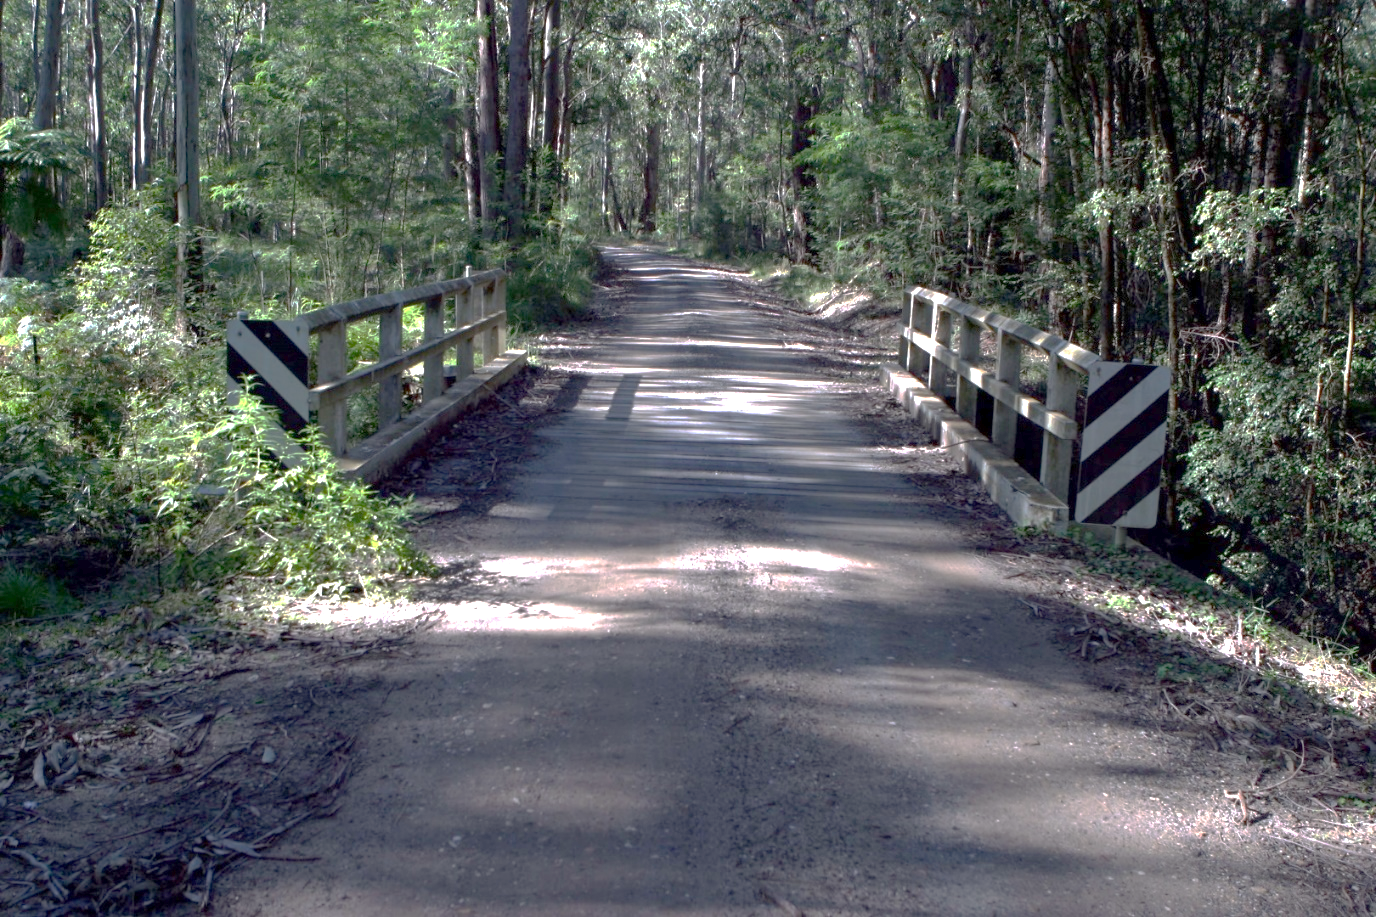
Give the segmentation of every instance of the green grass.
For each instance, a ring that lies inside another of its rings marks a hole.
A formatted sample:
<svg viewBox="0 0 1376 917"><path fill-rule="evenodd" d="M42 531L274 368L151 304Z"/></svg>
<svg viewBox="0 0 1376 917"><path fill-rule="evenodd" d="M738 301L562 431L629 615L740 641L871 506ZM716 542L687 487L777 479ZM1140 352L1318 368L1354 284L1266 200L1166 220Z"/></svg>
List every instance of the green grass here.
<svg viewBox="0 0 1376 917"><path fill-rule="evenodd" d="M26 567L6 565L0 568L0 619L13 620L61 613L73 606L73 600L61 586L51 579Z"/></svg>

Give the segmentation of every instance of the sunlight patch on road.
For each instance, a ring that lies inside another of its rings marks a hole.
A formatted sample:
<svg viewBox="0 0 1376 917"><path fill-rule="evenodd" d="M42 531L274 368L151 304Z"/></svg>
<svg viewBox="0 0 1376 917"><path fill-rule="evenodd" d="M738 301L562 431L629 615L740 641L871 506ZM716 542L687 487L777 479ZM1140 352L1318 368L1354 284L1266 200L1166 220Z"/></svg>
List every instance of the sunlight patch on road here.
<svg viewBox="0 0 1376 917"><path fill-rule="evenodd" d="M839 555L818 551L767 546L746 546L738 549L742 562L752 566L797 568L823 572L837 572L858 568L869 568L869 564L856 561Z"/></svg>
<svg viewBox="0 0 1376 917"><path fill-rule="evenodd" d="M661 569L723 573L734 573L745 576L752 587L791 592L819 592L828 588L822 575L871 568L870 564L839 555L820 551L760 545L749 545L723 549L712 549L663 559L656 565Z"/></svg>
<svg viewBox="0 0 1376 917"><path fill-rule="evenodd" d="M484 572L504 577L530 579L556 574L572 572L583 572L604 567L606 563L600 559L586 558L562 558L509 556L484 561L479 565Z"/></svg>
<svg viewBox="0 0 1376 917"><path fill-rule="evenodd" d="M523 605L477 601L437 605L437 610L444 614L444 621L437 629L448 631L579 631L608 626L612 620L610 616L586 611L575 607L550 603Z"/></svg>
<svg viewBox="0 0 1376 917"><path fill-rule="evenodd" d="M576 607L551 603L520 604L472 600L456 603L391 604L360 602L302 604L291 608L291 619L300 623L361 628L417 625L427 630L448 631L551 631L588 630L611 625L612 616L590 612Z"/></svg>

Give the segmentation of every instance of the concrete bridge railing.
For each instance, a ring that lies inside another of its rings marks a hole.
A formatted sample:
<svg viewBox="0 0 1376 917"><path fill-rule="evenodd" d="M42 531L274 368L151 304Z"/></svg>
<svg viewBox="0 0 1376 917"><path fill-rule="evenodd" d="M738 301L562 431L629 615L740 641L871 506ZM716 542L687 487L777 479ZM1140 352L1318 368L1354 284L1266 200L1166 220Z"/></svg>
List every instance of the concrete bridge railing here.
<svg viewBox="0 0 1376 917"><path fill-rule="evenodd" d="M297 318L314 341L314 379L308 390L308 402L326 442L346 474L371 481L379 480L420 447L437 431L516 374L526 363L526 351L507 349L506 271L491 270L316 309ZM378 360L349 371L348 328L352 323L377 317ZM350 442L348 424L348 398L373 389L377 400L377 432L359 442ZM423 335L418 345L403 350L403 317L407 307L423 309ZM420 404L403 416L405 373L421 366Z"/></svg>
<svg viewBox="0 0 1376 917"><path fill-rule="evenodd" d="M1018 524L1062 528L1068 524L1073 452L1080 430L1076 418L1077 403L1085 378L1100 357L1057 336L934 290L916 286L904 296L898 364L884 367L890 389L942 444L959 449L970 472L981 480L992 497ZM1013 460L1019 416L1042 429L1040 474L1035 479ZM1046 398L1042 402L1020 391L1019 382L1029 350L1046 362ZM994 401L992 433L988 439L976 428L977 392L986 392ZM987 343L992 345L996 365L992 374L980 366ZM945 398L954 398L955 412L946 404Z"/></svg>
<svg viewBox="0 0 1376 917"><path fill-rule="evenodd" d="M316 340L316 383L309 388L309 401L325 439L346 473L369 481L383 478L438 430L513 376L526 363L525 351L507 351L506 272L491 270L313 310L299 317ZM348 372L348 325L374 316L378 318L378 361ZM348 441L348 397L375 388L377 401L377 433L358 443ZM410 306L423 308L423 337L419 344L403 351L403 311ZM422 367L419 406L403 417L403 374L417 366Z"/></svg>

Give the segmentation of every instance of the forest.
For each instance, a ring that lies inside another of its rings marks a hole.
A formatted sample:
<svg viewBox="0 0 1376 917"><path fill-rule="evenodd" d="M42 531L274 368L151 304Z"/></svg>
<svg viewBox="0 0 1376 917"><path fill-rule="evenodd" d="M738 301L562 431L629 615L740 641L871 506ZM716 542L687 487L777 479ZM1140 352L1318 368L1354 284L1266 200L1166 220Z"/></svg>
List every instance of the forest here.
<svg viewBox="0 0 1376 917"><path fill-rule="evenodd" d="M591 289L595 240L620 234L677 245L714 258L785 262L809 283L859 286L895 303L903 287L922 283L1059 333L1106 358L1166 363L1173 371L1163 522L1150 540L1188 569L1226 585L1290 628L1370 654L1376 646L1376 381L1369 231L1376 190L1376 20L1361 0L992 0L959 4L910 0L473 0L0 0L0 558L0 601L50 579L38 558L75 557L98 572L137 562L198 580L232 567L303 589L357 589L381 569L423 569L399 528L404 509L334 480L319 462L280 480L263 469L261 409L222 409L223 325L239 309L270 318L488 266L513 270L513 321L526 331L575 315Z"/></svg>

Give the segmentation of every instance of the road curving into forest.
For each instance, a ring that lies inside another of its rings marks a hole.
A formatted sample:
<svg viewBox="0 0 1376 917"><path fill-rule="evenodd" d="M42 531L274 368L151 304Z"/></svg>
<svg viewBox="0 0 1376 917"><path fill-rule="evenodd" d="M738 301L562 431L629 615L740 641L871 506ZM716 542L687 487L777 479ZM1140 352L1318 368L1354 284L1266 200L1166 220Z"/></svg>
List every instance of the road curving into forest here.
<svg viewBox="0 0 1376 917"><path fill-rule="evenodd" d="M355 768L339 814L297 830L272 853L312 862L253 862L221 882L216 915L619 917L623 915L1197 915L1286 914L1312 908L1311 892L1197 828L1197 786L1176 776L1169 753L1051 639L1050 624L1032 617L1000 556L973 549L948 466L924 476L897 468L857 421L856 385L819 374L813 352L791 344L779 316L745 303L719 272L647 250L623 248L606 253L623 274L625 311L582 361L570 409L540 431L541 448L518 469L509 497L459 526L439 516L421 537L442 562L462 567L489 585L482 602L467 593L443 604L449 621L401 657L375 663L369 696L377 711L357 738Z"/></svg>

